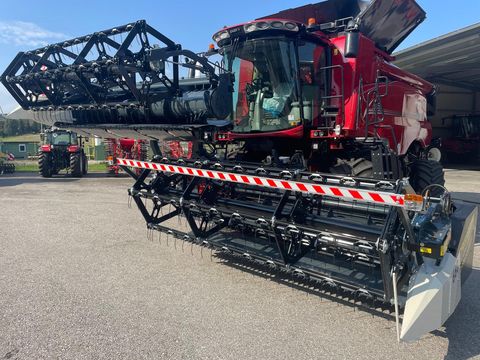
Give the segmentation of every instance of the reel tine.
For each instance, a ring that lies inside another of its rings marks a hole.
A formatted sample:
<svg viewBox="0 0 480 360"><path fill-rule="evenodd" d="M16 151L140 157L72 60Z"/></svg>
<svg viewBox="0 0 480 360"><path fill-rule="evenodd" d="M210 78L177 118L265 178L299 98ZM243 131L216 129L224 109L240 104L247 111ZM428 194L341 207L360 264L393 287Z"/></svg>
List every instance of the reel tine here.
<svg viewBox="0 0 480 360"><path fill-rule="evenodd" d="M203 258L203 249L204 247L208 247L210 246L208 242L209 241L203 240L201 244L200 243L201 251L201 258Z"/></svg>
<svg viewBox="0 0 480 360"><path fill-rule="evenodd" d="M187 237L187 235L186 235L181 239L183 240L182 243L182 254L184 251L184 246L186 239L185 241L185 237Z"/></svg>

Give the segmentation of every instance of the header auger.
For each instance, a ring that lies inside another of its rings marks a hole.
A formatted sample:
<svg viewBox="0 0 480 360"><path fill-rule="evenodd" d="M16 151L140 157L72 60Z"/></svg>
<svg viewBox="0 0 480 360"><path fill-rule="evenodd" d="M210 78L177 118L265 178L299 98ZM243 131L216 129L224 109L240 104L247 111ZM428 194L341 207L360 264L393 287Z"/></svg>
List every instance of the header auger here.
<svg viewBox="0 0 480 360"><path fill-rule="evenodd" d="M398 325L400 308L404 310L401 338L410 341L440 326L454 310L460 298L460 284L472 262L477 209L459 204L455 208L444 186L442 165L427 158L432 136L427 116L433 112L435 90L432 84L391 64L391 52L426 16L414 0L405 0L399 8L394 0L357 1L347 0L314 4L223 29L212 36L219 47L201 55L186 50L141 21L18 55L2 76L2 82L22 106L39 121L95 136L149 139L154 156L151 162L121 159L117 162L136 180L129 192L145 219L147 227L219 251L231 253L295 274L322 287L373 306L395 307ZM168 220L185 216L188 226L185 230L172 227ZM191 71L182 77L181 67ZM173 150L164 145L173 141ZM140 175L129 168L142 169Z"/></svg>

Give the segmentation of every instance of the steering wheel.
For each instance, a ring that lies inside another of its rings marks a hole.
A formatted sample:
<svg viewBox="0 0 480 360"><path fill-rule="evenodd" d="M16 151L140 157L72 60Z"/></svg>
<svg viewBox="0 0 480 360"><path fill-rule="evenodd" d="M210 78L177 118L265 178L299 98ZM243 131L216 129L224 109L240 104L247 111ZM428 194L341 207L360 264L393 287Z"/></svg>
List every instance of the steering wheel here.
<svg viewBox="0 0 480 360"><path fill-rule="evenodd" d="M248 97L256 91L262 88L263 84L263 79L261 78L256 78L250 83L246 83L245 88L245 90Z"/></svg>

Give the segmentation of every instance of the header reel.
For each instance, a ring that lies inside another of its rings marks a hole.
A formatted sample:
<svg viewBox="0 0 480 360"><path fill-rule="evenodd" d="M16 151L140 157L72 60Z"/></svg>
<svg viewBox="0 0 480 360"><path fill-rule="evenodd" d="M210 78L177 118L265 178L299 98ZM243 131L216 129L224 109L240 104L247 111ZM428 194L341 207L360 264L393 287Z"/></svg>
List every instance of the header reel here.
<svg viewBox="0 0 480 360"><path fill-rule="evenodd" d="M18 54L2 75L1 81L18 103L25 109L44 112L39 118L50 125L61 123L82 125L89 124L138 124L179 123L183 124L202 123L208 118L225 119L231 111L230 88L232 76L209 62L207 58L186 50L147 24L143 19L136 22ZM205 78L181 79L181 67L203 73Z"/></svg>

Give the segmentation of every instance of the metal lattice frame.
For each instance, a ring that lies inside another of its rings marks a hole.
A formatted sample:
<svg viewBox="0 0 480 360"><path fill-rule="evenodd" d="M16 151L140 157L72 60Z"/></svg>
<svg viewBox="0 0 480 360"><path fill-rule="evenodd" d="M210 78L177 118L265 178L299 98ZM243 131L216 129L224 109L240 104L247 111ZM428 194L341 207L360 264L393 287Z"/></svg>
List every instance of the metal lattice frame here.
<svg viewBox="0 0 480 360"><path fill-rule="evenodd" d="M203 163L186 160L159 159L153 162L133 161L118 159L119 165L136 180L129 192L146 221L148 229L160 231L174 238L214 249L231 253L300 274L339 291L348 290L354 297L365 296L371 301L390 301L393 295L393 287L391 269L401 263L402 271L399 275L399 289L409 280L408 269L413 265L396 253L401 247L396 243L405 237L414 241L409 218L402 202L390 202L391 199L402 199L403 183L386 182L370 179L355 179L327 174L312 174L225 164ZM180 215L185 217L190 231L185 232L171 228L165 222ZM357 265L369 269L361 281L343 275L342 271L358 271ZM232 233L244 238L250 249L227 240ZM366 191L374 198L361 200L350 197L350 190L357 195ZM322 187L322 192L312 193L305 191L312 183ZM139 175L129 170L133 167L144 171ZM349 217L360 217L361 221L351 222ZM251 251L256 246L267 251ZM324 255L331 259L317 260ZM383 202L379 197L385 197L389 202ZM257 202L260 197L267 202ZM276 186L284 182L284 188Z"/></svg>
<svg viewBox="0 0 480 360"><path fill-rule="evenodd" d="M25 109L75 110L92 109L100 109L114 105L145 106L148 102L180 94L179 81L179 66L192 67L205 73L211 81L215 82L217 77L213 68L206 59L188 50L182 50L181 46L148 25L144 20L87 35L31 51L19 53L5 71L1 78L3 84L21 106ZM156 94L152 87L158 83L163 89L161 95ZM172 72L168 74L165 68L165 61L172 63ZM179 63L180 55L193 60L188 63Z"/></svg>

